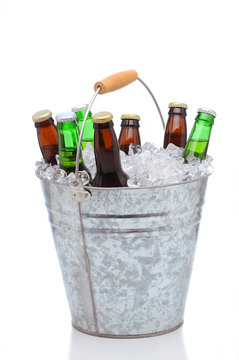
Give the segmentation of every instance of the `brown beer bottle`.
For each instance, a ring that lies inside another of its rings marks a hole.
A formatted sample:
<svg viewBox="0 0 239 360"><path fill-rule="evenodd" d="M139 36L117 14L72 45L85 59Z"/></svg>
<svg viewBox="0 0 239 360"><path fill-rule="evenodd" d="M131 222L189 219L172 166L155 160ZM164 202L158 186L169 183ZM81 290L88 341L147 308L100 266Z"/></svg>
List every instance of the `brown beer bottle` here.
<svg viewBox="0 0 239 360"><path fill-rule="evenodd" d="M94 128L94 149L97 171L95 177L92 182L92 186L99 187L127 187L128 176L124 173L122 169L120 160L119 147L114 129L112 120L113 116L110 112L100 112L93 115L92 119Z"/></svg>
<svg viewBox="0 0 239 360"><path fill-rule="evenodd" d="M48 110L42 110L35 113L32 117L36 127L37 131L37 135L40 148L44 159L46 163L51 163L52 165L57 164L55 156L58 154L58 134L57 129L52 118L52 113Z"/></svg>
<svg viewBox="0 0 239 360"><path fill-rule="evenodd" d="M124 151L127 155L129 150L129 146L131 143L135 145L141 145L141 143L139 131L139 123L140 117L139 115L129 114L123 114L121 117L122 122L121 123L121 130L120 134L119 139L120 150Z"/></svg>
<svg viewBox="0 0 239 360"><path fill-rule="evenodd" d="M175 145L179 147L185 147L187 138L186 114L187 105L182 103L176 102L169 104L169 116L166 127L164 139L164 146L162 147L166 148L167 147L169 143L173 143Z"/></svg>

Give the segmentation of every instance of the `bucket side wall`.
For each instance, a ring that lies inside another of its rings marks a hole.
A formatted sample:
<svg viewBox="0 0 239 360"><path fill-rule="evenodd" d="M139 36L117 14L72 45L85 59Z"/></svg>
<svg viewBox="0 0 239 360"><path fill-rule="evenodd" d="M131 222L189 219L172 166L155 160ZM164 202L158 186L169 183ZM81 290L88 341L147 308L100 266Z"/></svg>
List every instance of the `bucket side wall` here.
<svg viewBox="0 0 239 360"><path fill-rule="evenodd" d="M201 213L204 197L206 181L194 183L189 183L184 186L175 186L171 187L124 192L104 191L97 193L97 207L95 206L94 191L92 196L93 206L89 209L90 203L82 204L83 220L91 268L92 279L99 330L100 334L123 335L131 335L150 334L171 329L180 324L183 320L186 299L192 268Z"/></svg>
<svg viewBox="0 0 239 360"><path fill-rule="evenodd" d="M207 179L202 177L199 181L172 186L143 189L114 189L104 190L91 188L92 198L87 202L81 204L83 222L90 267L90 282L93 289L94 304L97 320L97 327L94 319L89 282L85 261L78 205L71 198L68 186L42 181L43 191L45 196L59 260L63 276L74 325L86 331L108 335L133 335L150 334L171 329L182 322L192 266Z"/></svg>

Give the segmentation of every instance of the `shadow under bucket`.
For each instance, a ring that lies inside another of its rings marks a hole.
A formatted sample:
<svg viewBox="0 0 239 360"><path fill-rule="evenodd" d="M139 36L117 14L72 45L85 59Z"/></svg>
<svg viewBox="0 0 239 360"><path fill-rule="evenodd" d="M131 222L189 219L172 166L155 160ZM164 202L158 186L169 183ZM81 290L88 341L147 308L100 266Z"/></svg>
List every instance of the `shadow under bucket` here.
<svg viewBox="0 0 239 360"><path fill-rule="evenodd" d="M208 177L206 176L193 181L171 185L145 188L97 188L89 187L92 196L88 202L78 203L72 199L68 185L40 179L48 211L57 253L62 273L72 318L72 323L75 328L86 333L98 336L126 338L158 335L174 330L182 324L201 214Z"/></svg>

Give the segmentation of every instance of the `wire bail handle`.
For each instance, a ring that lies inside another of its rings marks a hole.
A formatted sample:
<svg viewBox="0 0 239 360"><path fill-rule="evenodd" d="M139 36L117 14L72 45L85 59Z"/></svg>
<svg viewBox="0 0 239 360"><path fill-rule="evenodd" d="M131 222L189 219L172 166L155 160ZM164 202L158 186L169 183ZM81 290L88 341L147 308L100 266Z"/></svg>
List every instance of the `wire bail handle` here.
<svg viewBox="0 0 239 360"><path fill-rule="evenodd" d="M86 121L89 113L94 102L98 94L103 94L117 90L123 87L128 85L136 80L138 80L147 90L151 96L155 104L160 116L163 128L165 130L165 123L159 106L153 94L149 88L142 79L139 78L137 72L134 70L129 70L114 74L100 81L95 83L94 88L95 92L88 106L87 110L85 114L80 133L77 150L76 159L75 174L75 178L71 185L71 190L73 198L79 202L89 200L91 194L88 190L84 189L84 187L81 180L78 176L79 168L79 160L82 153L81 143L85 126Z"/></svg>

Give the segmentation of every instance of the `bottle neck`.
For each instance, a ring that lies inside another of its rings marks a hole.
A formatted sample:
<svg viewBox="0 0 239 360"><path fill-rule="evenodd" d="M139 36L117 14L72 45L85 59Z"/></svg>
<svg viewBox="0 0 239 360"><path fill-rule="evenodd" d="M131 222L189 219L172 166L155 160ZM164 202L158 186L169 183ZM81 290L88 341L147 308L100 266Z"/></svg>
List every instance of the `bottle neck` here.
<svg viewBox="0 0 239 360"><path fill-rule="evenodd" d="M57 129L60 130L64 131L65 130L69 130L76 131L78 130L77 123L74 121L69 121L65 122L58 122L57 125Z"/></svg>
<svg viewBox="0 0 239 360"><path fill-rule="evenodd" d="M181 117L186 117L187 113L186 112L186 108L175 107L171 107L169 110L168 115L169 113L169 118L172 115L181 115Z"/></svg>
<svg viewBox="0 0 239 360"><path fill-rule="evenodd" d="M87 109L86 108L75 112L76 116L77 116L77 120L82 122L84 119L84 117L86 113ZM92 118L92 114L90 111L87 117L87 119L91 119Z"/></svg>
<svg viewBox="0 0 239 360"><path fill-rule="evenodd" d="M44 121L39 122L35 122L35 127L38 128L43 128L51 125L54 124L54 120L51 118L48 119Z"/></svg>
<svg viewBox="0 0 239 360"><path fill-rule="evenodd" d="M195 121L195 122L190 135L189 138L189 140L196 141L209 141L212 128L212 126L214 123L214 118L212 115L203 113L199 113L196 118Z"/></svg>
<svg viewBox="0 0 239 360"><path fill-rule="evenodd" d="M76 121L70 121L66 122L58 122L57 125L58 134L59 142L59 153L60 159L64 152L69 151L76 152L76 151L78 144L79 135L78 128L75 122ZM75 160L76 153L73 154L72 152L72 157L71 161Z"/></svg>
<svg viewBox="0 0 239 360"><path fill-rule="evenodd" d="M139 122L138 120L134 119L123 119L121 123L121 127L127 126L128 127L135 127L139 128L140 127Z"/></svg>
<svg viewBox="0 0 239 360"><path fill-rule="evenodd" d="M120 158L119 151L119 146L117 140L116 135L113 128L113 122L112 120L106 123L94 123L94 148L97 170L97 172L105 174L109 173L118 172L121 168Z"/></svg>
<svg viewBox="0 0 239 360"><path fill-rule="evenodd" d="M210 114L202 113L198 113L198 114L195 120L198 123L200 123L205 126L210 126L214 125L214 116Z"/></svg>

